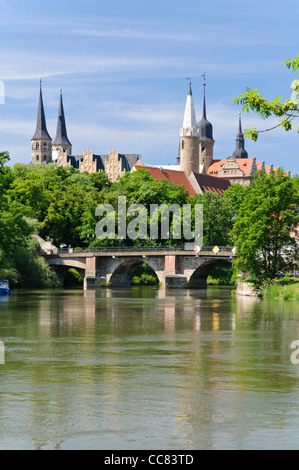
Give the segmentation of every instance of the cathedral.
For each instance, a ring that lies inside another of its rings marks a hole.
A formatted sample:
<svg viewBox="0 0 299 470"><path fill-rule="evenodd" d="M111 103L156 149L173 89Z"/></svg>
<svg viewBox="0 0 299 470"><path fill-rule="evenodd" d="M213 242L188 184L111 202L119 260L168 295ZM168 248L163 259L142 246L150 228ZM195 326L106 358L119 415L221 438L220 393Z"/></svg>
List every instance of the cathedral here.
<svg viewBox="0 0 299 470"><path fill-rule="evenodd" d="M271 169L276 170L272 165L265 165L265 162L257 162L255 158L249 158L245 146L240 114L239 118L235 149L231 156L221 159L214 159L214 148L213 127L207 118L205 89L206 85L204 81L202 119L197 123L191 84L190 82L185 108L184 116L179 138L179 149L176 164L155 166L143 163L139 154L121 154L115 149L109 150L108 154L94 154L92 150L84 151L82 155L72 155L72 145L68 137L62 95L62 90L60 90L60 97L56 135L53 142L47 130L41 83L39 98L36 130L31 142L31 163L35 165L55 162L59 166L72 166L82 172L94 173L104 171L110 181L114 181L126 172L136 171L136 169L141 167L149 171L154 179L167 179L175 184L183 184L190 195L207 191L212 191L221 194L232 184L250 185L257 170L263 170L270 174Z"/></svg>
<svg viewBox="0 0 299 470"><path fill-rule="evenodd" d="M137 154L120 154L117 150L113 149L107 154L97 155L88 149L81 155L73 155L72 150L72 145L68 137L67 132L65 115L63 103L62 90L60 90L60 97L56 136L53 142L48 132L46 122L43 100L41 82L40 87L36 130L31 142L31 163L35 165L54 162L59 166L72 166L82 172L96 173L104 170L109 180L115 181L117 177L121 176L126 172L131 170L133 166L141 160L141 156Z"/></svg>

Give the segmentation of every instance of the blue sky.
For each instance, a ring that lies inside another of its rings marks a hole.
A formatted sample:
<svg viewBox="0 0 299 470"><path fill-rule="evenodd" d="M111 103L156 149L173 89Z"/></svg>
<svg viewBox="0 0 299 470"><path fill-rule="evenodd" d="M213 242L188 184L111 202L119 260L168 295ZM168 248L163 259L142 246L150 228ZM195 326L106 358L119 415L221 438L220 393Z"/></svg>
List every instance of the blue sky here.
<svg viewBox="0 0 299 470"><path fill-rule="evenodd" d="M0 149L10 151L12 164L19 162L30 163L30 142L35 130L40 78L43 82L43 93L48 132L55 139L59 99L59 90L62 86L69 139L73 145L73 154L80 154L88 148L99 154L106 153L114 147L122 153L139 153L147 164L175 163L188 88L186 77L191 77L197 120L202 116L202 73L206 72L207 117L213 125L215 143L214 158L226 158L234 152L240 108L233 104L233 98L248 87L257 89L270 100L280 94L285 99L291 96L291 82L296 76L283 67L283 61L298 54L298 30L299 0L238 0L165 0L146 2L131 0L40 1L0 0L0 79L5 85L5 103L0 105ZM245 141L249 157L290 170L293 174L299 172L299 136L295 130L288 133L278 130L262 134L257 143ZM269 128L275 121L262 122L253 114L243 114L242 119L243 127L254 125L259 128Z"/></svg>

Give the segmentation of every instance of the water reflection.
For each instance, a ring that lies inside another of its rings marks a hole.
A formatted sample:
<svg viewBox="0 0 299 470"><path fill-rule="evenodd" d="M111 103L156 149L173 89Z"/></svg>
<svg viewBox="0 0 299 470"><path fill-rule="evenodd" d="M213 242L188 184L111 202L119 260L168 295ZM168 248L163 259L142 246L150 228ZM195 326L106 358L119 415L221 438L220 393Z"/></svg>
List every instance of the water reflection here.
<svg viewBox="0 0 299 470"><path fill-rule="evenodd" d="M163 449L262 448L275 447L278 437L281 448L298 448L294 435L299 423L299 369L290 362L290 343L299 337L298 303L287 302L275 303L248 297L231 297L230 289L186 290L137 289L105 289L83 292L79 290L59 291L18 292L7 302L0 302L0 339L6 346L6 364L0 367L0 447L5 448L48 448Z"/></svg>

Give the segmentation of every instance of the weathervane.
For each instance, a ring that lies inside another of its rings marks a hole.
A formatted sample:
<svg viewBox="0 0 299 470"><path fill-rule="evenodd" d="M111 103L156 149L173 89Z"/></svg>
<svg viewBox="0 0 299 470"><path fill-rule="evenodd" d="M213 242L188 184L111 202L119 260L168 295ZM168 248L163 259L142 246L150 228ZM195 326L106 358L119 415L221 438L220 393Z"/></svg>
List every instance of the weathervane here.
<svg viewBox="0 0 299 470"><path fill-rule="evenodd" d="M191 85L191 77L186 77L186 80L189 80L189 85Z"/></svg>

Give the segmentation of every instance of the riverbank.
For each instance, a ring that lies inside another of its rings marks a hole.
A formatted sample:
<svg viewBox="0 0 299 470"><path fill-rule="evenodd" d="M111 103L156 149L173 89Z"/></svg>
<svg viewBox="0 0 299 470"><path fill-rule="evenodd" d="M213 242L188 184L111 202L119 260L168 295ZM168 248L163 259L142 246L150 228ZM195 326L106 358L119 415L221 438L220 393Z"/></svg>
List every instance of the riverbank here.
<svg viewBox="0 0 299 470"><path fill-rule="evenodd" d="M276 280L273 284L269 285L262 290L262 297L270 299L293 300L299 300L299 279L283 278L284 279Z"/></svg>

